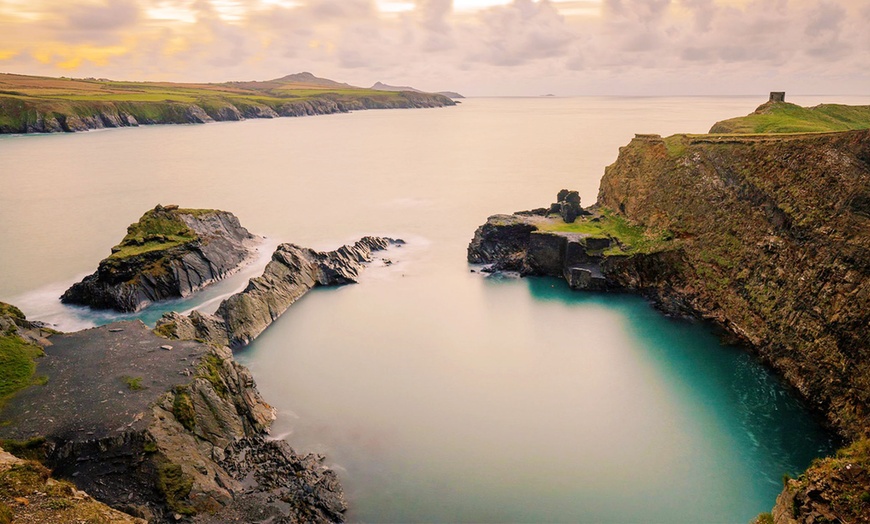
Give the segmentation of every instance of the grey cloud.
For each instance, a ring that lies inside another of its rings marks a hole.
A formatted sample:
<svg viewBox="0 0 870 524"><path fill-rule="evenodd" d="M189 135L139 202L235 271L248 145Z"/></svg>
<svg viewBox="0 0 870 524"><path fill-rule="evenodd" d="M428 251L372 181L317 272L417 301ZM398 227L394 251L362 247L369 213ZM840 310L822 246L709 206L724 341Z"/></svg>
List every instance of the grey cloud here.
<svg viewBox="0 0 870 524"><path fill-rule="evenodd" d="M311 16L315 17L319 21L341 20L342 19L349 20L372 17L375 13L375 7L372 0L310 0L303 9L309 11Z"/></svg>
<svg viewBox="0 0 870 524"><path fill-rule="evenodd" d="M85 31L111 31L131 26L137 22L140 16L140 10L135 0L112 0L114 1L101 4L81 4L73 3L64 7L62 14L66 19L67 28Z"/></svg>
<svg viewBox="0 0 870 524"><path fill-rule="evenodd" d="M480 28L470 28L471 33L465 35L475 44L469 58L474 61L507 66L519 65L532 60L565 56L572 41L576 38L576 34L549 1L545 0L535 3L530 0L515 0L513 4L488 10L481 13L479 18Z"/></svg>
<svg viewBox="0 0 870 524"><path fill-rule="evenodd" d="M140 19L141 14L140 9L135 0L120 0L116 1L98 4L88 3L72 3L64 5L58 12L59 19L50 26L64 41L74 43L89 42L103 44L116 41L120 37L123 30L134 27Z"/></svg>
<svg viewBox="0 0 870 524"><path fill-rule="evenodd" d="M846 11L841 5L826 1L822 3L810 12L810 19L806 26L805 34L814 36L823 33L838 33L846 16Z"/></svg>

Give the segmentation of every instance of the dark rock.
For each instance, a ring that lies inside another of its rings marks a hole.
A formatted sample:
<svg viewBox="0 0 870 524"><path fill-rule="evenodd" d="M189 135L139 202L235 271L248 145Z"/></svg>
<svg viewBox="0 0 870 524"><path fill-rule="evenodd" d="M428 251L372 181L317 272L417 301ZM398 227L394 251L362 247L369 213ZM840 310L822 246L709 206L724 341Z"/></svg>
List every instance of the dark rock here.
<svg viewBox="0 0 870 524"><path fill-rule="evenodd" d="M353 245L345 246L330 252L318 252L292 244L283 244L278 247L262 276L252 279L245 290L224 300L215 315L224 321L229 342L233 346L245 346L265 329L293 303L314 286L342 285L356 282L364 263L371 261L371 251L383 250L397 241L388 238L374 237L365 237Z"/></svg>
<svg viewBox="0 0 870 524"><path fill-rule="evenodd" d="M101 261L96 272L68 289L61 297L62 302L89 306L100 309L113 309L126 312L137 311L156 301L186 296L232 273L253 256L256 238L247 231L233 214L222 211L184 211L175 206L159 206L145 214L139 224L147 223L146 220L173 221L181 228L189 231L184 243L170 241L163 233L141 238L128 236L124 241L113 249L113 255ZM126 246L139 246L148 243L156 244L156 249L128 256L119 255ZM138 225L130 226L131 231Z"/></svg>
<svg viewBox="0 0 870 524"><path fill-rule="evenodd" d="M530 234L529 240L524 259L524 273L536 275L559 276L563 273L567 239L564 235L545 232L535 231Z"/></svg>

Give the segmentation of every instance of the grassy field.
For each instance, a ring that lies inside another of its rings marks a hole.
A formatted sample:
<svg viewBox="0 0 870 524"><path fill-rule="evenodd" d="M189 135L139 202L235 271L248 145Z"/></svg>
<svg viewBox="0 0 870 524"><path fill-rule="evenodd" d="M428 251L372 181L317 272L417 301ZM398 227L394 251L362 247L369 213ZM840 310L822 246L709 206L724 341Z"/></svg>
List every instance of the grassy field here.
<svg viewBox="0 0 870 524"><path fill-rule="evenodd" d="M129 226L126 235L119 244L112 248L112 255L108 258L118 260L149 252L169 249L196 240L198 236L178 216L182 214L197 216L217 211L210 209L169 209L159 211L149 210L135 223Z"/></svg>
<svg viewBox="0 0 870 524"><path fill-rule="evenodd" d="M325 95L344 96L369 96L395 98L397 93L353 87L321 79L326 85L318 85L307 82L280 79L262 82L235 82L212 84L153 82L130 82L90 79L53 78L0 73L0 95L59 100L82 100L159 101L166 100L191 101L203 98L219 97L246 98L278 101L289 98L311 98Z"/></svg>
<svg viewBox="0 0 870 524"><path fill-rule="evenodd" d="M28 343L16 335L0 336L0 407L4 404L7 399L16 392L32 384L36 366L35 359L42 356L43 352L41 348Z"/></svg>
<svg viewBox="0 0 870 524"><path fill-rule="evenodd" d="M566 223L560 219L546 221L536 224L539 230L548 231L586 234L594 238L614 238L622 245L612 247L604 254L628 254L640 252L644 253L654 251L673 238L668 232L653 234L644 227L630 224L625 218L614 214L608 210L603 210L596 220L580 216L572 223Z"/></svg>
<svg viewBox="0 0 870 524"><path fill-rule="evenodd" d="M837 104L825 104L808 108L785 102L768 102L749 115L718 122L711 128L710 133L737 134L798 133L845 131L870 128L870 106L852 106Z"/></svg>

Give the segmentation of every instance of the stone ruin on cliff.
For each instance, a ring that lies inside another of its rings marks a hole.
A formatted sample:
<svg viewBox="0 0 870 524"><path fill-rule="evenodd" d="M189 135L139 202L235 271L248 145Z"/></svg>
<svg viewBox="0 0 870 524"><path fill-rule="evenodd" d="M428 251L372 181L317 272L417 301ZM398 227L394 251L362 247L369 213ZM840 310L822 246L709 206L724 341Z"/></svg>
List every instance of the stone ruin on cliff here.
<svg viewBox="0 0 870 524"><path fill-rule="evenodd" d="M566 223L573 223L579 215L584 214L580 204L581 200L578 191L570 191L566 189L562 189L558 194L556 203L551 204L550 213L558 213Z"/></svg>

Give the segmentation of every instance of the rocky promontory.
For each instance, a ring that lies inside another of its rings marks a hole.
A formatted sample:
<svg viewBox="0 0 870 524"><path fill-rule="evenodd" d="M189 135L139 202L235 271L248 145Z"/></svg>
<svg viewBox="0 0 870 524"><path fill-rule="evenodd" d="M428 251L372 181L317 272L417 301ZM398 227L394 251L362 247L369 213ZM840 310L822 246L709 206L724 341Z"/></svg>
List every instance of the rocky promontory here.
<svg viewBox="0 0 870 524"><path fill-rule="evenodd" d="M175 313L167 313L158 321L156 329L168 337L200 339L236 347L246 345L261 333L291 305L313 287L340 285L356 282L364 263L372 261L372 252L383 250L392 245L403 245L403 240L378 237L365 237L355 243L329 252L319 252L292 244L280 244L266 267L262 276L251 279L245 290L229 297L221 303L215 315L205 315L195 311L186 317Z"/></svg>
<svg viewBox="0 0 870 524"><path fill-rule="evenodd" d="M231 274L253 256L257 238L249 233L232 213L217 210L199 209L181 209L176 205L164 206L159 205L144 214L138 222L128 227L127 234L119 244L112 248L112 254L100 262L96 272L69 288L61 297L62 302L125 312L137 311L157 301L188 296L200 289Z"/></svg>
<svg viewBox="0 0 870 524"><path fill-rule="evenodd" d="M58 477L114 509L117 522L139 522L134 517L153 522L192 522L210 524L230 522L343 522L346 503L336 474L324 466L322 455L299 455L283 441L267 438L274 411L261 397L248 370L235 362L227 343L248 344L297 299L314 286L354 283L374 252L403 241L366 236L358 242L330 252L320 252L290 244L281 244L261 277L253 279L245 290L226 299L215 316L193 311L189 316L168 313L153 331L139 321L120 322L65 335L32 323L15 307L0 303L0 329L20 342L23 357L34 363L6 404L0 406L2 442L40 459ZM26 514L23 507L11 506L8 511L16 518ZM42 468L39 474L47 477L49 471Z"/></svg>
<svg viewBox="0 0 870 524"><path fill-rule="evenodd" d="M712 321L745 344L799 393L803 400L847 440L855 443L844 455L815 463L801 478L788 483L776 522L822 522L832 510L839 522L866 522L870 511L870 463L867 444L870 433L870 223L870 130L841 132L779 135L639 135L620 151L616 162L605 170L596 204L587 210L594 216L571 225L546 209L512 215L496 215L478 230L469 248L469 261L530 274L562 276L579 289L617 289L639 292L668 313L692 316ZM601 250L589 248L588 240L600 236L611 246Z"/></svg>

